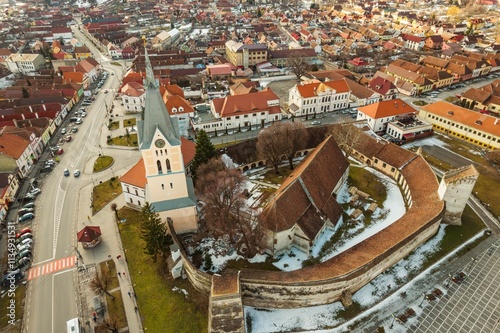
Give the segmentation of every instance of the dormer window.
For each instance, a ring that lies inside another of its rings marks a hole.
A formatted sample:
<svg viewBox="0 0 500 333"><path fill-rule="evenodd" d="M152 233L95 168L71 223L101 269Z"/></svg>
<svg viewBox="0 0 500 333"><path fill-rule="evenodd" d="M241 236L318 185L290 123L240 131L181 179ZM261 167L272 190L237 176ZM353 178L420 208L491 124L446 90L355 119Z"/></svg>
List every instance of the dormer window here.
<svg viewBox="0 0 500 333"><path fill-rule="evenodd" d="M179 107L178 111L181 112L185 111L183 110L185 109L181 106L182 107Z"/></svg>
<svg viewBox="0 0 500 333"><path fill-rule="evenodd" d="M177 112L177 108L172 108L172 112L175 113Z"/></svg>

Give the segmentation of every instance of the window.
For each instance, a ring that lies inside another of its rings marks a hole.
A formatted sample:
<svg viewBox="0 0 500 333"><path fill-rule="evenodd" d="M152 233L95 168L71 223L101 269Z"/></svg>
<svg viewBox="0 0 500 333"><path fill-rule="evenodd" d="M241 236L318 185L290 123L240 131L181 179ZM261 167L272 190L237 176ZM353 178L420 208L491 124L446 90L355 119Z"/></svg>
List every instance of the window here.
<svg viewBox="0 0 500 333"><path fill-rule="evenodd" d="M166 148L164 151L165 151L165 155L169 154L168 153Z"/></svg>
<svg viewBox="0 0 500 333"><path fill-rule="evenodd" d="M174 113L178 112L177 111L177 108L173 108L170 110Z"/></svg>
<svg viewBox="0 0 500 333"><path fill-rule="evenodd" d="M138 196L138 190L136 188L135 193L135 195Z"/></svg>
<svg viewBox="0 0 500 333"><path fill-rule="evenodd" d="M167 172L171 172L171 166L169 160L170 159L166 159Z"/></svg>
<svg viewBox="0 0 500 333"><path fill-rule="evenodd" d="M131 197L130 199L130 203L133 203L133 199Z"/></svg>
<svg viewBox="0 0 500 333"><path fill-rule="evenodd" d="M172 190L173 187L173 183L170 183L170 187Z"/></svg>
<svg viewBox="0 0 500 333"><path fill-rule="evenodd" d="M162 174L163 173L162 170L161 162L158 160L157 159L157 164L158 174Z"/></svg>
<svg viewBox="0 0 500 333"><path fill-rule="evenodd" d="M164 190L164 184L161 184L162 190Z"/></svg>
<svg viewBox="0 0 500 333"><path fill-rule="evenodd" d="M128 193L130 193L130 189L127 185L126 189Z"/></svg>

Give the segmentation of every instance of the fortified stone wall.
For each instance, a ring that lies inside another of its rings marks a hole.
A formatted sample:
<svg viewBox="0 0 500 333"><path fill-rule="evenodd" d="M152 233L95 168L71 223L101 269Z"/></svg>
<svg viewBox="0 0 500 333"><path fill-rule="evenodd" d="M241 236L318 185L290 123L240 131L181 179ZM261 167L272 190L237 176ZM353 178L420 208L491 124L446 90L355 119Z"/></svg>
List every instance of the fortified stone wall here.
<svg viewBox="0 0 500 333"><path fill-rule="evenodd" d="M171 219L167 219L168 227L174 243L179 247L181 257L183 261L183 266L189 280L195 289L206 294L210 293L211 286L212 282L211 283L212 276L209 274L198 270L191 262L180 240L177 235L174 231L173 225L173 221Z"/></svg>

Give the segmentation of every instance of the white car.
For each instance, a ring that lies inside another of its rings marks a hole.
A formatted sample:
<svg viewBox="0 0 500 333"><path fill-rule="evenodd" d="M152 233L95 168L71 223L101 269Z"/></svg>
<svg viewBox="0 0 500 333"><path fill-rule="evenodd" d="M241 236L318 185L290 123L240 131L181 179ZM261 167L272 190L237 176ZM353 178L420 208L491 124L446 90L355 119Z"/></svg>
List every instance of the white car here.
<svg viewBox="0 0 500 333"><path fill-rule="evenodd" d="M39 188L33 188L29 193L33 195L36 195L42 192L41 191Z"/></svg>

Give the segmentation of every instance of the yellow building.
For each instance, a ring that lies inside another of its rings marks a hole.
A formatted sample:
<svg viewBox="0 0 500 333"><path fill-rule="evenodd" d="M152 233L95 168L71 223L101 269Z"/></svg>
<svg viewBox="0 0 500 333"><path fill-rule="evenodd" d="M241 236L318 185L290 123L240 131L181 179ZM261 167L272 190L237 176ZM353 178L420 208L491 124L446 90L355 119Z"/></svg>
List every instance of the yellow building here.
<svg viewBox="0 0 500 333"><path fill-rule="evenodd" d="M92 56L90 49L84 46L80 47L75 47L74 54L75 52L75 58L78 59L85 59Z"/></svg>
<svg viewBox="0 0 500 333"><path fill-rule="evenodd" d="M433 125L433 129L456 137L467 141L478 146L489 149L496 149L500 148L500 122L498 118L472 111L450 103L440 101L422 107L419 112L418 116Z"/></svg>
<svg viewBox="0 0 500 333"><path fill-rule="evenodd" d="M240 42L236 42L231 40L225 43L226 58L234 65L238 67L246 69L250 66L253 66L262 62L267 61L268 55L268 50L266 44L244 44Z"/></svg>

